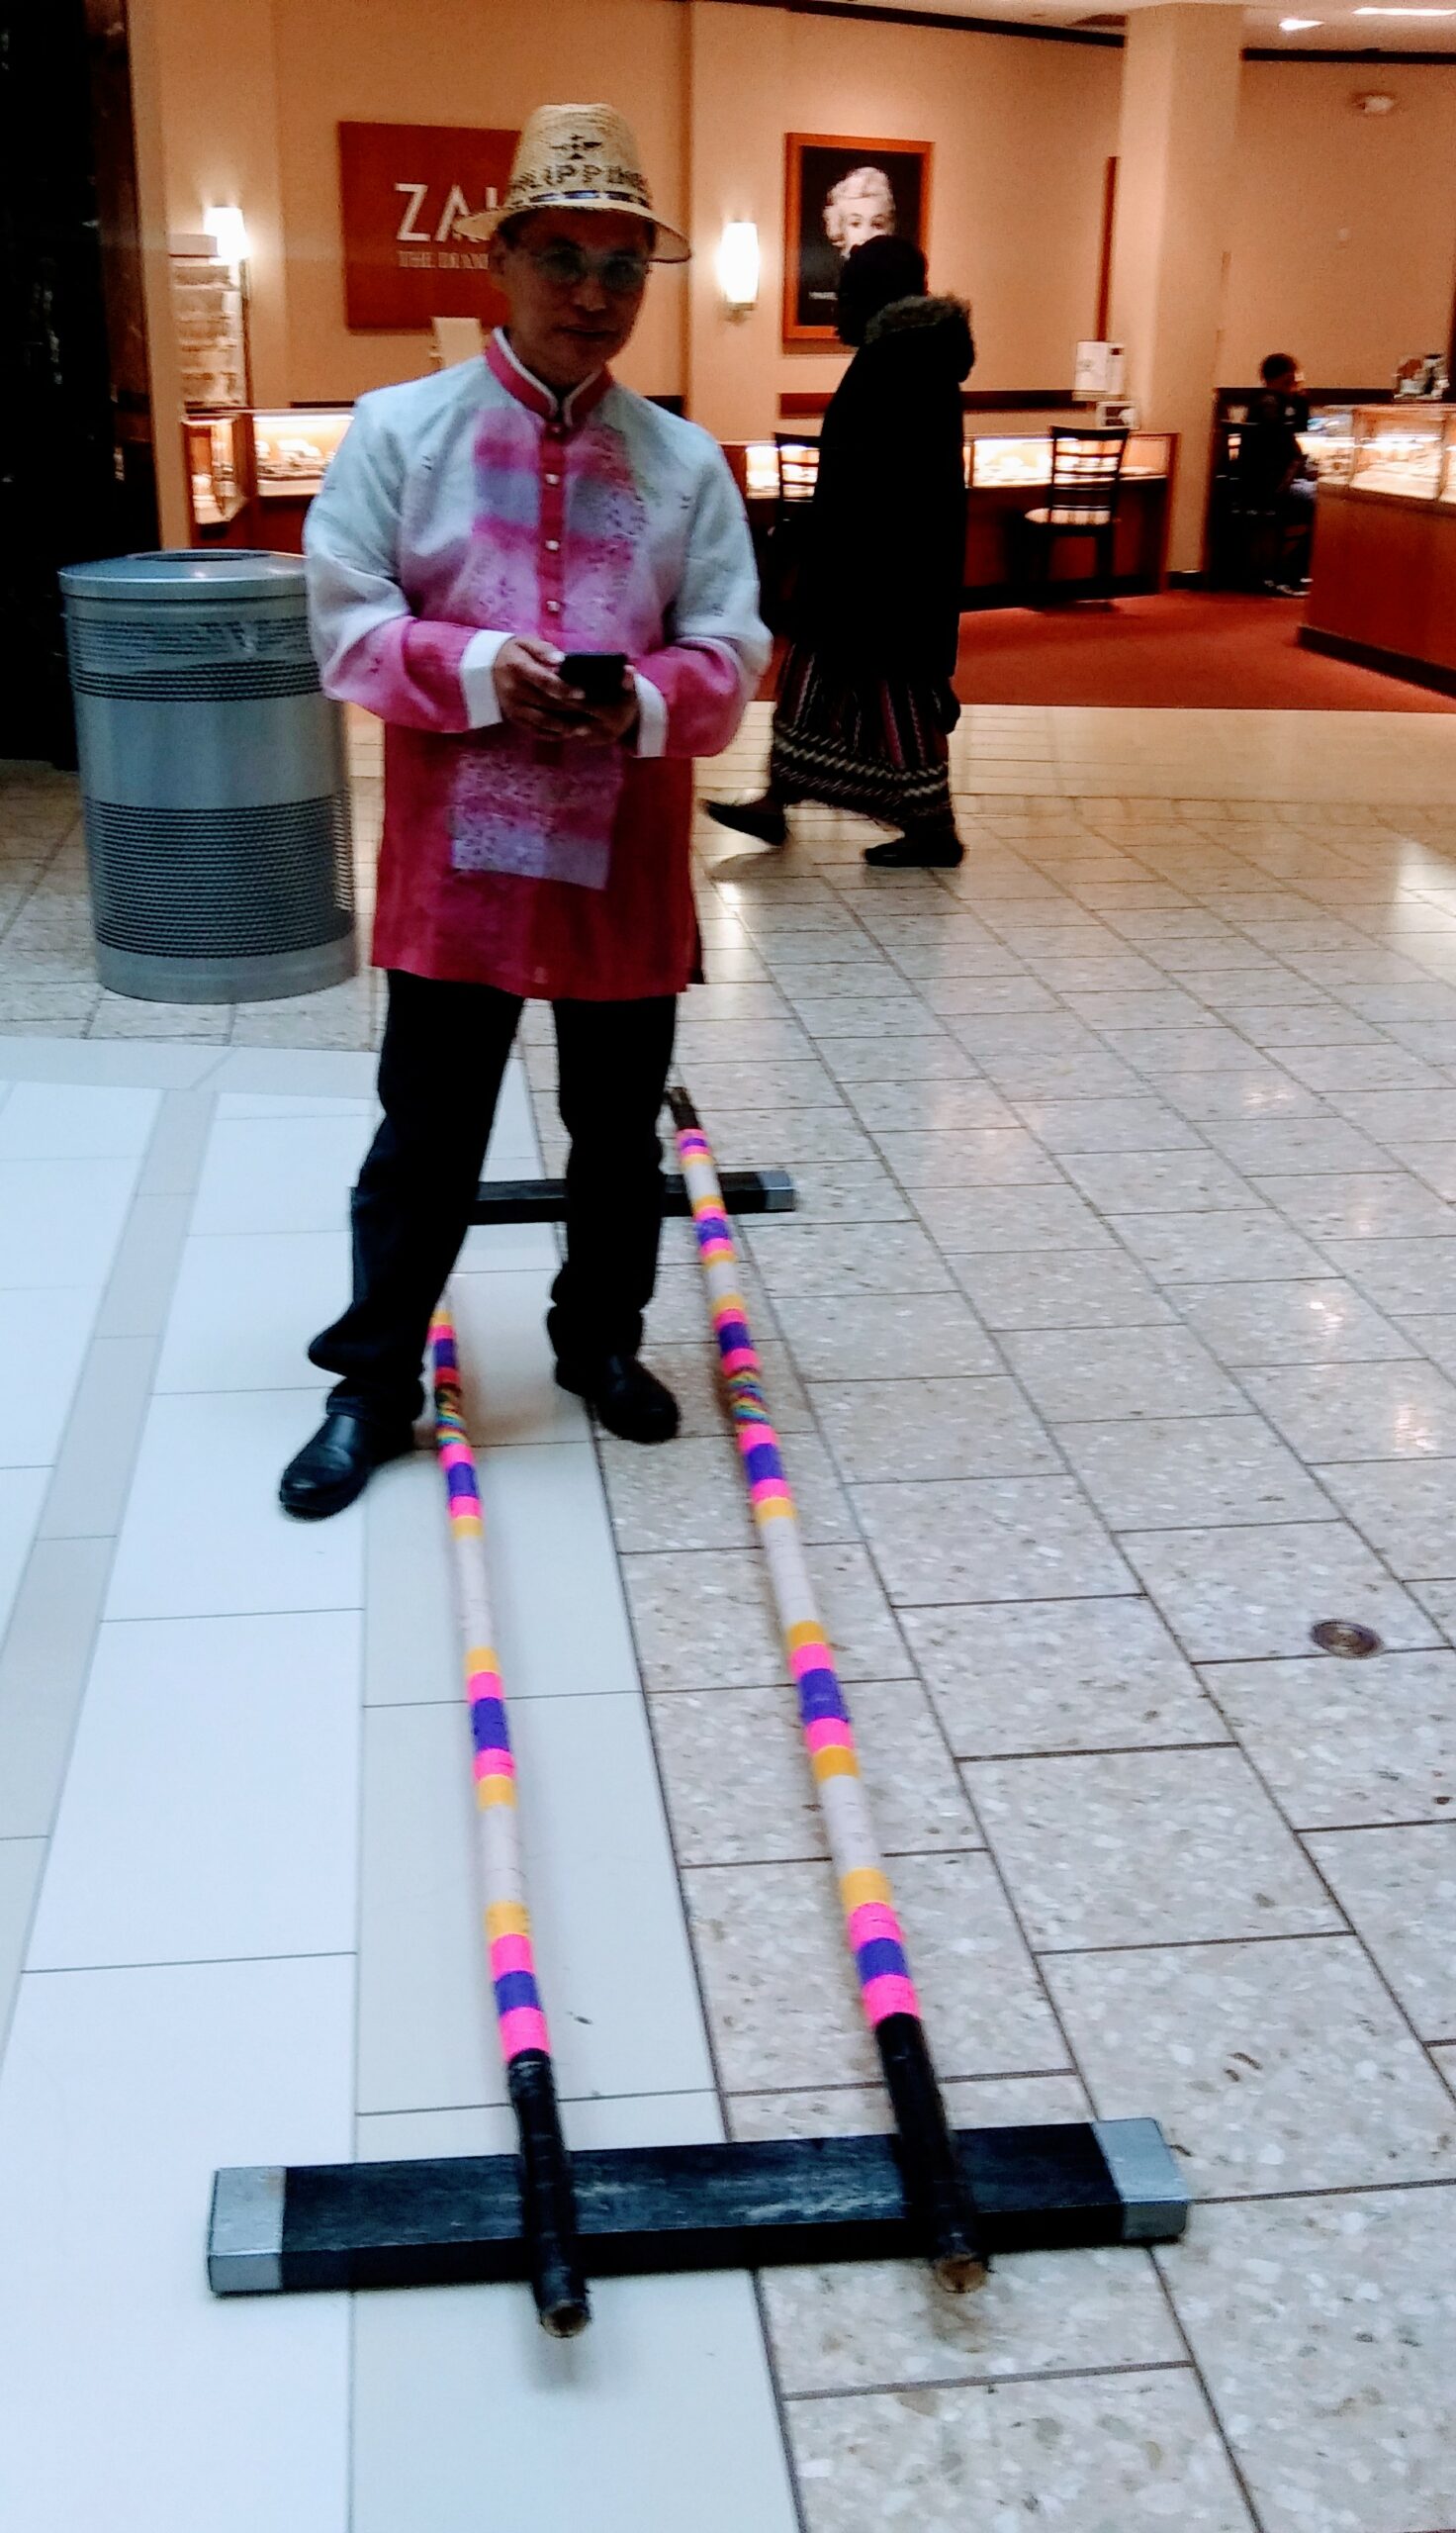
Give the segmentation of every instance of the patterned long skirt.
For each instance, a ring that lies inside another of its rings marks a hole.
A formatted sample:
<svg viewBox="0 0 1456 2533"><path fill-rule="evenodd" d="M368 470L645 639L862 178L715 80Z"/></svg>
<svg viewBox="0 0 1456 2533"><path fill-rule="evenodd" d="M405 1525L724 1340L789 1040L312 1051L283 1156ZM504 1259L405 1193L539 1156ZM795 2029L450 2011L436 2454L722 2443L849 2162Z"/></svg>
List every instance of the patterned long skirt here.
<svg viewBox="0 0 1456 2533"><path fill-rule="evenodd" d="M775 704L771 759L771 785L784 802L815 801L904 827L950 823L949 736L960 709L948 682L904 677L864 677L856 679L803 644L794 644L783 663Z"/></svg>

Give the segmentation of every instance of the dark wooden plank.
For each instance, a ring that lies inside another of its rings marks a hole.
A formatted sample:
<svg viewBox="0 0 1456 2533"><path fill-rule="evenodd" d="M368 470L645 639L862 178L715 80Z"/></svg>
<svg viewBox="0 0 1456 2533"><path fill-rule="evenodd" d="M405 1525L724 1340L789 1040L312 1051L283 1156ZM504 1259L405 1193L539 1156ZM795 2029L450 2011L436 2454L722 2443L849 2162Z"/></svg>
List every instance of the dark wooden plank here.
<svg viewBox="0 0 1456 2533"><path fill-rule="evenodd" d="M896 2142L885 2134L587 2152L573 2157L582 2259L590 2276L604 2276L919 2256L924 2249L905 2213ZM259 2264L256 2243L243 2260L216 2225L210 2272L216 2292L305 2291L521 2281L527 2274L516 2162L512 2157L472 2157L290 2168L282 2177L281 2218ZM1092 2123L957 2131L956 2144L991 2252L1106 2244L1181 2230L1177 2178L1155 2195L1150 2225L1130 2207ZM1144 2123L1118 2123L1132 2134Z"/></svg>
<svg viewBox="0 0 1456 2533"><path fill-rule="evenodd" d="M470 1220L478 1226L518 1223L557 1223L565 1220L566 1186L562 1177L525 1180L482 1180ZM726 1169L719 1173L727 1212L732 1215L753 1215L796 1210L796 1196L791 1176L781 1170ZM683 1218L691 1211L681 1173L665 1173L664 1214Z"/></svg>

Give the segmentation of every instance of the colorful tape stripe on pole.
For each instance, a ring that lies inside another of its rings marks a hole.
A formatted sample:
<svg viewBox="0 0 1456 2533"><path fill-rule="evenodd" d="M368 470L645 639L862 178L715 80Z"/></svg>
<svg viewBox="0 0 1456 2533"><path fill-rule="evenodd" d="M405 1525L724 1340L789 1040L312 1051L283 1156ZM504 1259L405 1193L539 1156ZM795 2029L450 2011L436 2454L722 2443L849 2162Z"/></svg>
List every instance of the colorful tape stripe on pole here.
<svg viewBox="0 0 1456 2533"><path fill-rule="evenodd" d="M902 2136L907 2180L916 2183L932 2258L948 2286L977 2285L985 2266L927 2049L905 1946L862 1780L851 1718L820 1619L740 1286L735 1248L709 1145L686 1093L675 1088L668 1096L707 1287L709 1310L758 1536L764 1549L789 1666L796 1684L802 1731L825 1824L864 2015L876 2039Z"/></svg>
<svg viewBox="0 0 1456 2533"><path fill-rule="evenodd" d="M476 1464L466 1429L456 1336L450 1312L443 1302L430 1325L436 1452L447 1488L455 1600L460 1629L465 1690L471 1725L484 1923L500 2044L520 2141L524 2223L532 2243L532 2285L543 2325L556 2336L574 2336L590 2314L576 2247L576 2218L568 2159L560 2130L548 2031L537 1980L518 1826L515 1762L510 1743L504 1691L493 1638L482 1504Z"/></svg>

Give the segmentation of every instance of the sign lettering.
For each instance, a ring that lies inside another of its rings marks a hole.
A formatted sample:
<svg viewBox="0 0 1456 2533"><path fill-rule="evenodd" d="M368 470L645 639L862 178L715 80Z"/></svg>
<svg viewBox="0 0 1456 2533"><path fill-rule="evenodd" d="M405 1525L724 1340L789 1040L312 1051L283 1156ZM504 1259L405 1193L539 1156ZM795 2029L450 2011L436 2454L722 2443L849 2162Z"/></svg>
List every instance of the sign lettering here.
<svg viewBox="0 0 1456 2533"><path fill-rule="evenodd" d="M397 240L408 243L427 243L426 234L418 231L412 225L416 219L427 190L426 183L397 182L394 191L410 195L410 204L396 233Z"/></svg>
<svg viewBox="0 0 1456 2533"><path fill-rule="evenodd" d="M470 315L494 325L504 310L489 278L487 245L458 235L458 221L497 207L505 190L518 135L510 131L452 127L342 123L338 126L345 315L350 330L426 330L435 316Z"/></svg>

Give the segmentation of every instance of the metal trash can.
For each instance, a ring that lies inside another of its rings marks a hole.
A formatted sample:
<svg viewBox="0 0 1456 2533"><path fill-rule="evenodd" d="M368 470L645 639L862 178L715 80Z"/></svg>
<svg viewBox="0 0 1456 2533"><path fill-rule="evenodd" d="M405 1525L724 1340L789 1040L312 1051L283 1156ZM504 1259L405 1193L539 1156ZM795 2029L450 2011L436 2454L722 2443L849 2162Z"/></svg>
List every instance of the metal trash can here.
<svg viewBox="0 0 1456 2533"><path fill-rule="evenodd" d="M228 1002L300 994L339 983L356 970L350 818L341 710L322 695L308 632L303 558L261 551L185 549L120 557L62 570L99 978L108 988L142 999Z"/></svg>

